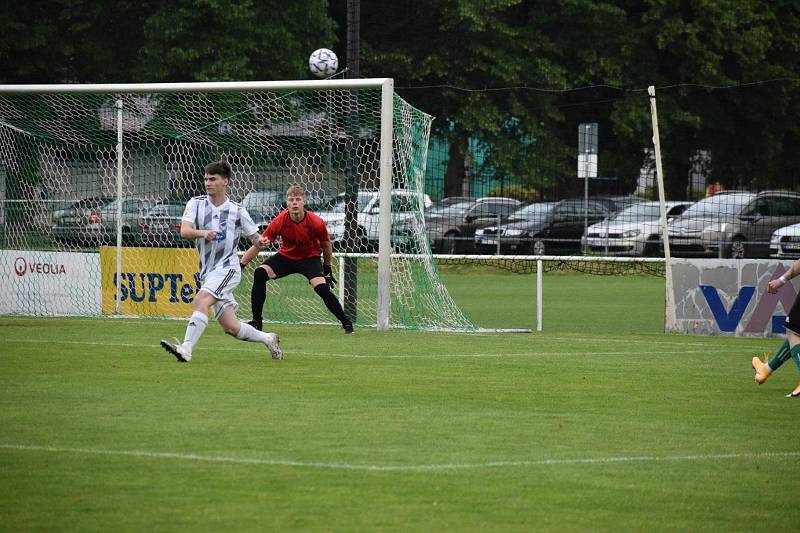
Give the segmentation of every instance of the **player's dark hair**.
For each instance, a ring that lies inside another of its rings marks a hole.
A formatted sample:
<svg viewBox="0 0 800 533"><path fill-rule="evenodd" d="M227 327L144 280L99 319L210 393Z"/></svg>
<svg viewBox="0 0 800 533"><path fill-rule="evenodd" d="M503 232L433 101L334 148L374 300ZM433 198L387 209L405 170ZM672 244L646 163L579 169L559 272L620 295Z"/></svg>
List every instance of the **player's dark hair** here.
<svg viewBox="0 0 800 533"><path fill-rule="evenodd" d="M219 175L230 179L231 175L231 168L229 164L225 161L221 161L217 162L212 162L205 166L204 170L205 174L210 175Z"/></svg>

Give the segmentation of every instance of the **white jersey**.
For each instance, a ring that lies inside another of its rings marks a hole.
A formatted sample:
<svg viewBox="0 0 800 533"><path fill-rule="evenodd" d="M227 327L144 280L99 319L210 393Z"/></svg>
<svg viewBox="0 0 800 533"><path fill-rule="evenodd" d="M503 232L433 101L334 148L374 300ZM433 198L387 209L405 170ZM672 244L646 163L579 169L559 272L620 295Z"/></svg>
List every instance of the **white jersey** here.
<svg viewBox="0 0 800 533"><path fill-rule="evenodd" d="M211 241L201 238L195 239L200 259L200 278L204 280L208 273L218 269L240 269L237 252L240 235L251 236L259 231L246 210L238 204L227 199L223 204L218 207L213 205L207 195L192 197L187 204L182 217L182 221L190 222L195 229L205 230L209 229L216 232L216 239Z"/></svg>

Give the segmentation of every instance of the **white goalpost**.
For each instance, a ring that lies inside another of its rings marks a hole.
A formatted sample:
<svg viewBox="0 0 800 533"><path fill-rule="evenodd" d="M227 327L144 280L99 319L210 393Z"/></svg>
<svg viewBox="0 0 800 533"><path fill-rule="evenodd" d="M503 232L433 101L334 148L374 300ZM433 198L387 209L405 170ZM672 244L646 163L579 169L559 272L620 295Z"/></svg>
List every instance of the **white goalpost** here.
<svg viewBox="0 0 800 533"><path fill-rule="evenodd" d="M658 125L657 104L654 86L648 86L648 93L650 101L654 152L656 168L656 178L659 198L660 214L661 242L663 243L665 267L665 323L666 329L670 329L671 325L676 322L676 314L673 281L671 258L668 234L664 179L661 155L660 137Z"/></svg>
<svg viewBox="0 0 800 533"><path fill-rule="evenodd" d="M475 326L462 314L442 284L424 232L424 168L432 119L394 94L392 78L371 79L201 83L0 86L0 192L1 254L26 265L44 265L64 273L42 277L35 269L15 278L2 273L0 284L12 296L0 314L49 316L64 315L185 316L197 286L195 253L173 237L175 208L202 191L202 167L212 160L227 160L233 168L231 199L242 203L261 227L275 214L287 186L298 182L308 191L309 207L328 221L336 251L346 257L337 273L346 310L358 325L388 328L475 330ZM277 322L334 323L307 288L290 278L270 285L265 319ZM249 300L249 283L243 282L236 298L244 307ZM367 200L374 209L367 214L361 210Z"/></svg>

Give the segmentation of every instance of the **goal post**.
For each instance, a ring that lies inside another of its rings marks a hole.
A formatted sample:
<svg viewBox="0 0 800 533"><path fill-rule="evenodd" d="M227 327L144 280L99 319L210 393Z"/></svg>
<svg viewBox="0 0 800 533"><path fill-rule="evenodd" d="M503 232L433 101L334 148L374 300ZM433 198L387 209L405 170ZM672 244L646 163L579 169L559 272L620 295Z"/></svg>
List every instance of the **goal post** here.
<svg viewBox="0 0 800 533"><path fill-rule="evenodd" d="M462 314L441 281L424 228L424 167L432 118L395 95L392 78L200 83L30 85L0 86L0 161L2 245L0 252L29 264L68 265L89 277L57 296L48 287L59 280L23 275L24 284L3 273L0 283L20 300L0 310L0 314L56 315L60 314L183 317L198 287L191 249L175 235L176 209L194 195L203 194L202 167L213 160L226 160L232 165L231 199L245 206L261 229L277 213L289 184L298 183L306 189L309 207L327 221L336 254L350 256L359 273L337 272L357 325L387 328L474 330L475 326ZM333 319L306 285L287 279L269 283L265 319L287 323L334 323ZM247 313L252 270L246 271L236 297ZM79 286L90 287L88 295L74 294ZM71 299L73 303L54 305L55 299Z"/></svg>

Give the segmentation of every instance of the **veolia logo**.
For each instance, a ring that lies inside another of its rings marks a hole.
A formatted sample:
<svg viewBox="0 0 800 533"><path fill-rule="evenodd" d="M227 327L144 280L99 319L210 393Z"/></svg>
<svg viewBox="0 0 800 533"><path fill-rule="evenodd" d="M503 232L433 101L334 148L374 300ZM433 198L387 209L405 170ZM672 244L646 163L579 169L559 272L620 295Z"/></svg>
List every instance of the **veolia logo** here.
<svg viewBox="0 0 800 533"><path fill-rule="evenodd" d="M64 264L52 263L28 262L24 257L17 257L14 262L14 269L17 276L21 277L30 273L52 275L66 274L66 268Z"/></svg>
<svg viewBox="0 0 800 533"><path fill-rule="evenodd" d="M25 259L21 257L17 257L14 262L14 267L16 275L20 277L24 275L26 270L26 263Z"/></svg>
<svg viewBox="0 0 800 533"><path fill-rule="evenodd" d="M771 333L780 334L785 332L784 322L786 318L784 314L773 314L780 302L785 312L790 310L798 293L791 283L787 283L778 290L776 294L771 294L765 291L758 300L743 331L745 333L763 334L769 322ZM708 285L701 285L700 288L705 298L721 332L735 332L756 292L756 287L750 286L742 286L730 309L726 310L720 298L716 287ZM770 279L776 279L786 270L782 265L778 265Z"/></svg>

